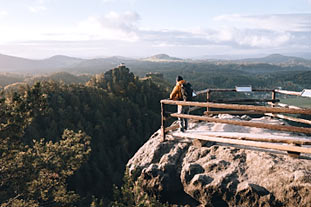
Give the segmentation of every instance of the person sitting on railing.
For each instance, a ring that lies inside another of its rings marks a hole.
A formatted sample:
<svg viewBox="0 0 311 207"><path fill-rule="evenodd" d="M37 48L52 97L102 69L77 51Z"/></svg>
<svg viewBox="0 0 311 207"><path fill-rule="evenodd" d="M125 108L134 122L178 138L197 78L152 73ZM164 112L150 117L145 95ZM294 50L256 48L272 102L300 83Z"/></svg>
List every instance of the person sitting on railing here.
<svg viewBox="0 0 311 207"><path fill-rule="evenodd" d="M176 84L172 91L170 95L170 98L171 100L186 101L183 93L182 92L183 88L186 84L186 82L181 76L177 76L176 80ZM184 118L178 118L179 121L180 131L183 132L188 129L188 120ZM185 106L179 105L177 107L177 113L182 114L189 114L189 106Z"/></svg>

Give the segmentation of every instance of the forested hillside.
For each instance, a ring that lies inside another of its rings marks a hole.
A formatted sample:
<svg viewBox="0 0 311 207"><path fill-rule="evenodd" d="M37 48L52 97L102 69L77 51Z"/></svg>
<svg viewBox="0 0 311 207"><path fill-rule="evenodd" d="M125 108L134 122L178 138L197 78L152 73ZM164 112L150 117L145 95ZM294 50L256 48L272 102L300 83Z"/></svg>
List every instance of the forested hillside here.
<svg viewBox="0 0 311 207"><path fill-rule="evenodd" d="M39 116L45 114L46 103L47 94L43 94L39 83L30 88L26 88L20 95L16 93L5 96L1 93L0 102L0 161L1 165L0 170L0 203L1 207L7 206L26 207L51 206L73 206L79 202L79 195L68 189L67 180L88 158L90 151L90 137L80 131L74 132L70 130L63 129L56 142L46 141L44 138L27 140L24 136L25 130L31 124L33 117Z"/></svg>
<svg viewBox="0 0 311 207"><path fill-rule="evenodd" d="M83 63L75 65L74 67L63 69L64 72L53 72L43 75L38 74L25 77L21 75L11 74L0 75L0 86L4 87L9 84L17 82L25 82L32 85L35 81L48 80L61 81L65 83L84 83L89 80L91 75L106 72L114 66L122 62L137 76L143 78L149 72L153 73L157 72L163 75L164 79L169 81L172 87L175 83L176 75L180 75L192 82L193 87L198 90L209 88L232 88L238 85L251 85L256 88L267 88L271 89L281 87L285 89L298 91L304 88L311 88L310 84L311 66L300 64L293 62L289 64L285 62L281 64L274 64L262 62L247 62L221 61L198 60L196 61L189 60L167 61L150 61L116 57L109 58L85 60ZM283 57L287 60L288 58Z"/></svg>
<svg viewBox="0 0 311 207"><path fill-rule="evenodd" d="M208 88L233 88L238 85L251 85L255 88L267 88L272 89L280 87L289 90L294 90L299 91L305 88L311 88L310 76L311 74L311 68L297 65L295 66L282 66L267 64L254 64L218 63L202 62L190 63L180 62L164 63L150 62L147 66L139 65L133 68L133 72L134 72L142 76L148 72L158 72L163 74L165 78L173 85L175 81L176 75L181 75L187 80L191 81L193 87L197 90Z"/></svg>
<svg viewBox="0 0 311 207"><path fill-rule="evenodd" d="M42 152L41 147L48 151L53 151L54 155L44 159L54 159L53 156L57 157L58 162L62 159L62 163L56 163L54 168L61 172L70 166L71 159L77 158L75 168L62 177L63 187L68 184L68 191L76 192L80 197L75 196L70 205L75 203L81 206L88 206L94 197L107 204L112 197L112 185L121 183L127 161L155 130L159 129L160 121L159 100L167 96L166 92L153 83L150 79L142 81L125 67L118 67L103 74L97 75L85 84L66 84L52 81L36 84L38 93L44 94L45 100L41 113L27 113L28 109L24 109L24 113L13 119L20 121L29 115L27 122L23 128L25 132L18 135L21 148L26 145L30 148ZM25 189L29 188L26 180L26 184L19 187L16 180L15 186L22 192L17 194L13 188L11 193L4 192L5 187L10 183L0 183L0 194L6 193L6 197L1 196L1 203L9 202L21 198L26 200L37 199L31 194L24 194ZM59 139L65 133L64 137L80 137L79 145L71 144L70 147L62 146L67 139ZM40 206L46 202L57 203L57 198L52 196L47 199L43 197L35 202ZM15 175L19 176L33 169L26 165ZM90 146L91 152L88 151L88 141L82 141L83 136L91 138ZM23 101L34 108L35 98ZM11 153L9 146L1 148L3 153ZM8 109L2 108L3 113L13 114ZM8 93L6 97L15 98L16 94ZM69 177L83 162L85 162L78 171ZM68 147L68 155L63 155L60 150L66 151ZM12 140L5 141L1 138L2 144L9 143ZM1 171L2 175L14 171ZM3 123L0 130L6 130ZM45 141L40 141L41 137L46 137ZM3 163L9 162L8 158L4 159ZM71 147L77 151L70 152ZM24 94L25 88L19 94ZM40 193L41 188L35 189ZM14 107L9 103L7 107ZM79 153L86 154L81 157ZM44 176L40 170L39 175ZM52 179L50 183L56 181ZM35 155L33 159L37 159Z"/></svg>

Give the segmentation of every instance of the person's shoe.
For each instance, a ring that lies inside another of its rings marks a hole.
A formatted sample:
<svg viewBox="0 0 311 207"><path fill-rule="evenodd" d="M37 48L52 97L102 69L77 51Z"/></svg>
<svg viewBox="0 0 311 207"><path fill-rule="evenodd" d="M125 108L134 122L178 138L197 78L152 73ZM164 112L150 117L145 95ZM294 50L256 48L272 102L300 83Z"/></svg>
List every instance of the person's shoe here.
<svg viewBox="0 0 311 207"><path fill-rule="evenodd" d="M180 132L184 132L186 131L182 128L180 128L179 130Z"/></svg>

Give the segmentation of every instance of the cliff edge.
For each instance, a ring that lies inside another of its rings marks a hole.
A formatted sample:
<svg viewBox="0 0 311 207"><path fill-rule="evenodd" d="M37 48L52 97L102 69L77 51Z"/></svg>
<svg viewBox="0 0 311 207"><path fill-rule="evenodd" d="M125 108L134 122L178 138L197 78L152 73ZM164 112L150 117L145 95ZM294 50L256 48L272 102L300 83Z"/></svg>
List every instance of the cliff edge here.
<svg viewBox="0 0 311 207"><path fill-rule="evenodd" d="M311 159L307 154L298 159L293 158L282 152L258 149L211 142L201 142L192 139L176 137L176 131L167 135L166 141L161 142L162 137L158 129L127 163L130 173L135 173L135 177L140 183L145 191L155 193L164 201L181 205L193 206L230 207L256 206L269 207L267 206L306 207L311 207ZM203 131L218 131L266 135L289 136L293 134L277 132L271 130L202 122L190 123L190 128L186 133L194 134ZM253 121L280 123L280 120L264 117ZM242 119L233 115L230 119Z"/></svg>

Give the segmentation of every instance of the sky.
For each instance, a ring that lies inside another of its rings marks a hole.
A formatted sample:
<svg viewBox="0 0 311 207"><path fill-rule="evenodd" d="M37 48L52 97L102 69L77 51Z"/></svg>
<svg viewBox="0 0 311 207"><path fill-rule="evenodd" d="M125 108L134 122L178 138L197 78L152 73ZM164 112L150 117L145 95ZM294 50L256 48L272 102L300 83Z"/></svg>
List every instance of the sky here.
<svg viewBox="0 0 311 207"><path fill-rule="evenodd" d="M39 59L46 58L56 55L64 55L76 57L89 58L113 56L138 57L146 57L163 53L176 57L189 58L208 56L252 56L278 53L282 54L311 53L311 0L174 0L0 0L0 54Z"/></svg>

